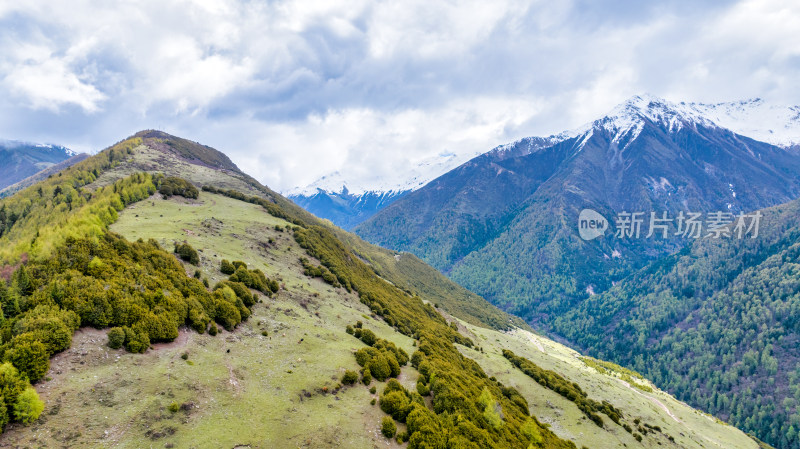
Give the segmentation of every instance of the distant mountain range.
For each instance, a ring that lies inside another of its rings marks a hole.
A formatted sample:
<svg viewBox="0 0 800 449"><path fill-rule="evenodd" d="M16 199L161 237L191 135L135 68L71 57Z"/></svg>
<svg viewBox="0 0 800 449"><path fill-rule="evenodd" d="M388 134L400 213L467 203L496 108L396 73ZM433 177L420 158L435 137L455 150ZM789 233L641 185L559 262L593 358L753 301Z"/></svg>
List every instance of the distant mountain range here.
<svg viewBox="0 0 800 449"><path fill-rule="evenodd" d="M400 191L375 192L370 191L358 194L351 193L345 186L338 192L330 192L319 189L315 194L289 196L296 204L315 215L326 218L345 230L349 230L411 191L410 190Z"/></svg>
<svg viewBox="0 0 800 449"><path fill-rule="evenodd" d="M0 140L0 190L10 186L41 171L77 155L77 153L63 146L6 140Z"/></svg>
<svg viewBox="0 0 800 449"><path fill-rule="evenodd" d="M297 204L320 217L328 219L344 229L350 230L399 198L420 188L477 155L457 155L453 153L442 153L406 167L399 167L393 178L379 177L365 178L354 171L345 173L337 171L323 177L308 186L295 188L284 193ZM704 123L710 123L743 136L784 148L798 147L800 143L800 106L781 106L768 103L761 99L716 103L673 103L647 95L634 97L614 110L619 111L625 105L652 101L658 104L670 105L671 112ZM501 158L520 156L540 148L548 147L585 133L594 124L588 124L579 128L546 137L527 137L515 142L497 147L490 152Z"/></svg>
<svg viewBox="0 0 800 449"><path fill-rule="evenodd" d="M337 225L348 231L406 194L422 187L432 180L474 157L476 154L461 155L450 152L443 152L410 165L398 168L392 177L370 175L366 177L353 173L334 172L321 178L308 186L296 188L283 193L290 199L313 214L330 220Z"/></svg>

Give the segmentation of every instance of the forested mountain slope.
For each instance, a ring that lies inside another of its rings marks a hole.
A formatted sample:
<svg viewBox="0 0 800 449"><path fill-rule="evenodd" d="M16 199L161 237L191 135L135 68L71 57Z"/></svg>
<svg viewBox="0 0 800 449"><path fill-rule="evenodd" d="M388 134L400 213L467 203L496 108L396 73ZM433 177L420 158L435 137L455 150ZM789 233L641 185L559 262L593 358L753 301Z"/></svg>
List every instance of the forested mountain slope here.
<svg viewBox="0 0 800 449"><path fill-rule="evenodd" d="M799 446L800 414L797 405L800 400L800 236L800 200L764 210L757 239L702 239L675 255L661 259L604 294L594 296L556 320L554 330L599 357L615 360L637 369L679 397L757 435L779 448L790 448Z"/></svg>
<svg viewBox="0 0 800 449"><path fill-rule="evenodd" d="M589 359L515 325L508 316L456 286L413 257L380 250L322 222L240 172L219 151L162 133L142 132L0 203L6 213L0 237L3 282L0 294L4 319L0 328L2 357L35 385L45 404L31 424L10 423L0 438L9 446L132 447L154 446L183 447L202 441L213 447L379 447L405 445L412 448L541 447L756 447L756 443L738 430L677 402L632 372ZM4 397L14 421L25 422L18 401Z"/></svg>

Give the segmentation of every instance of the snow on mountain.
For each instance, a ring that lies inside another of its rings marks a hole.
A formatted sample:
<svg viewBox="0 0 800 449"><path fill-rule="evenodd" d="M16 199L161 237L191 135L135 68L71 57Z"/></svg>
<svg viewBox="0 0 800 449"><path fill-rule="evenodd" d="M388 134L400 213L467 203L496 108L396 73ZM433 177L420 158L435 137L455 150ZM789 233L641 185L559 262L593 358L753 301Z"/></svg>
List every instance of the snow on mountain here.
<svg viewBox="0 0 800 449"><path fill-rule="evenodd" d="M770 104L761 99L757 98L749 100L711 104L695 103L681 103L722 127L727 128L739 134L774 145L786 147L800 144L800 106L789 106Z"/></svg>
<svg viewBox="0 0 800 449"><path fill-rule="evenodd" d="M770 104L758 99L709 104L702 103L672 102L649 94L635 96L617 106L604 117L574 129L549 138L555 143L565 139L584 135L584 143L595 130L604 130L614 135L613 142L631 143L642 130L646 120L665 126L669 132L679 131L683 126L701 126L724 128L741 135L778 146L787 147L800 144L800 106L785 106Z"/></svg>
<svg viewBox="0 0 800 449"><path fill-rule="evenodd" d="M684 126L691 126L699 124L706 126L717 126L714 121L708 118L697 106L671 102L648 94L635 96L613 108L610 112L601 118L585 124L579 127L546 137L527 137L495 148L490 152L502 158L524 156L540 149L547 148L566 140L581 136L583 137L577 145L579 149L590 139L595 131L606 131L614 136L612 140L616 143L623 142L623 145L634 140L643 129L645 120L664 125L671 132L678 131Z"/></svg>
<svg viewBox="0 0 800 449"><path fill-rule="evenodd" d="M645 120L662 125L671 132L679 131L682 127L699 125L708 126L717 126L715 123L696 109L682 103L675 103L650 95L637 95L617 106L604 117L562 134L571 137L584 135L582 142L586 141L595 130L604 130L614 135L613 142L618 143L622 142L626 144L633 141L637 137L644 127Z"/></svg>
<svg viewBox="0 0 800 449"><path fill-rule="evenodd" d="M32 143L8 140L0 140L0 190L17 183L33 175L58 164L75 156L76 153L64 147L56 145Z"/></svg>
<svg viewBox="0 0 800 449"><path fill-rule="evenodd" d="M335 193L348 193L355 196L376 192L397 193L412 191L418 189L434 179L444 174L480 153L458 154L450 152L443 152L436 155L428 157L406 167L399 167L391 176L377 175L360 176L355 173L337 171L322 177L308 186L296 188L283 193L291 197L313 195L320 191Z"/></svg>
<svg viewBox="0 0 800 449"><path fill-rule="evenodd" d="M713 127L713 122L697 111L682 104L672 102L650 95L637 95L616 107L605 117L593 123L596 127L598 123L608 131L628 131L637 129L641 130L642 119L646 118L652 122L666 125L670 131L675 131L688 124L700 124Z"/></svg>
<svg viewBox="0 0 800 449"><path fill-rule="evenodd" d="M73 150L67 148L62 146L50 144L36 144L35 147L53 150L63 152L70 157L77 155L78 153Z"/></svg>
<svg viewBox="0 0 800 449"><path fill-rule="evenodd" d="M13 149L29 147L54 151L59 153L63 153L70 157L77 155L78 153L68 148L59 145L27 142L12 140L0 139L0 149Z"/></svg>
<svg viewBox="0 0 800 449"><path fill-rule="evenodd" d="M546 137L526 137L513 142L496 147L488 152L498 159L502 160L512 157L519 157L528 155L538 150L552 146L563 141L581 134L584 131L573 130L575 131L566 131L559 134Z"/></svg>

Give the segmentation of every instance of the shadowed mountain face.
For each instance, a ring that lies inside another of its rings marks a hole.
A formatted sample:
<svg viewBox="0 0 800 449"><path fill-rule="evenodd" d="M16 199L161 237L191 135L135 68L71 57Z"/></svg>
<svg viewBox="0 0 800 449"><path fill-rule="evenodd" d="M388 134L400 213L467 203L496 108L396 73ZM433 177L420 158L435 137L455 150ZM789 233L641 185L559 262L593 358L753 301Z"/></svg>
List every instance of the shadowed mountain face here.
<svg viewBox="0 0 800 449"><path fill-rule="evenodd" d="M376 244L415 253L463 285L520 316L549 329L552 318L595 292L600 292L655 258L678 250L686 244L685 238L646 238L650 211L674 217L680 212L746 212L786 202L800 195L800 158L795 151L759 142L719 127L708 120L654 99L637 98L579 131L548 139L524 139L476 158L401 199L355 229L357 233ZM610 221L610 230L601 238L587 242L578 237L578 214L586 207L598 211ZM615 217L622 212L644 212L645 221L641 238L615 238Z"/></svg>
<svg viewBox="0 0 800 449"><path fill-rule="evenodd" d="M41 145L29 143L9 141L5 142L0 141L0 190L1 190L52 166L73 157L75 153L65 147L49 145Z"/></svg>
<svg viewBox="0 0 800 449"><path fill-rule="evenodd" d="M80 153L71 157L36 173L16 183L1 189L0 190L0 198L12 195L21 190L37 183L61 171L90 157L87 153Z"/></svg>

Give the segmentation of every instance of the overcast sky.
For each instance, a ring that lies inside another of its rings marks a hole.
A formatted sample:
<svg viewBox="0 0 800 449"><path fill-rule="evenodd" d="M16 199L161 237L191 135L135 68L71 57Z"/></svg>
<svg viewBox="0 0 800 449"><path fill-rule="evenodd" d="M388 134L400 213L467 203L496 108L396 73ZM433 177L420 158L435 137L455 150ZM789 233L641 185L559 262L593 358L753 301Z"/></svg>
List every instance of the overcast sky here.
<svg viewBox="0 0 800 449"><path fill-rule="evenodd" d="M800 3L791 0L721 1L582 1L304 1L72 1L0 0L0 138L63 144L77 150L97 151L141 129L156 128L224 150L242 169L278 191L308 184L320 176L346 166L372 173L390 173L400 166L443 152L474 153L529 135L550 135L595 119L632 95L644 92L676 101L718 102L757 97L783 104L800 104Z"/></svg>

